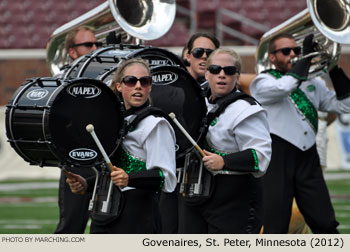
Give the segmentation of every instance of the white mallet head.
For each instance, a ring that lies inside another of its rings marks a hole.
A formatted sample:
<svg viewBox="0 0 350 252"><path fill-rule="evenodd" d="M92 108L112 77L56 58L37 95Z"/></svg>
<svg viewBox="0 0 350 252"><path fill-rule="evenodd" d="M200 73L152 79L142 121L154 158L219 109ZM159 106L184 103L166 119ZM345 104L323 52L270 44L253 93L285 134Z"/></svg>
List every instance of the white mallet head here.
<svg viewBox="0 0 350 252"><path fill-rule="evenodd" d="M170 114L169 112L169 117L172 119L176 118L175 117L175 115L172 111Z"/></svg>
<svg viewBox="0 0 350 252"><path fill-rule="evenodd" d="M94 126L92 124L88 124L86 127L87 132L92 133L90 132L94 131Z"/></svg>

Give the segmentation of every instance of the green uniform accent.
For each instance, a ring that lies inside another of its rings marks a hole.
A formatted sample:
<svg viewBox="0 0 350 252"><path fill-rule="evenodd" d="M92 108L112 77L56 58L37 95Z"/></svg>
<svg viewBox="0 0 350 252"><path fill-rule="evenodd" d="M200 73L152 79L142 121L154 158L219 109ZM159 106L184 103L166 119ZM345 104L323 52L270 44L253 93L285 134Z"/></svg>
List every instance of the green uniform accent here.
<svg viewBox="0 0 350 252"><path fill-rule="evenodd" d="M318 128L318 116L317 111L311 102L303 91L299 88L298 88L292 92L290 96L291 99L298 109L307 119L315 132L317 132ZM268 72L276 78L278 79L283 77L282 73L273 69ZM307 88L310 92L315 90L317 88L313 85L309 85Z"/></svg>
<svg viewBox="0 0 350 252"><path fill-rule="evenodd" d="M128 153L122 148L118 148L116 155L116 160L115 162L116 166L121 168L128 174L132 172L146 171L146 162L140 160L135 157L132 156ZM165 177L162 170L160 168L159 171L159 175L161 178L160 188L162 188L164 184Z"/></svg>
<svg viewBox="0 0 350 252"><path fill-rule="evenodd" d="M224 156L228 155L230 153L224 153L216 150L208 145L208 144L205 140L204 145L204 149L208 151L219 155L223 157ZM255 171L259 171L259 162L258 157L255 150L254 149L250 149L253 155L254 161L254 169Z"/></svg>

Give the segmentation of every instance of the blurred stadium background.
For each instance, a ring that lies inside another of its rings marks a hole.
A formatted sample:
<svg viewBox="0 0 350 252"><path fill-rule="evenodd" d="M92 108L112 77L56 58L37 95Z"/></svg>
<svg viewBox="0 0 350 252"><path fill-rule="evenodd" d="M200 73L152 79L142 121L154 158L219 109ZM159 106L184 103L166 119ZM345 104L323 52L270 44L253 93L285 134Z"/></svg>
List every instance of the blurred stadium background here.
<svg viewBox="0 0 350 252"><path fill-rule="evenodd" d="M42 168L35 166L30 166L19 157L7 142L5 127L5 115L6 105L17 88L28 78L51 76L46 63L46 44L53 31L60 26L92 9L105 1L99 0L0 0L0 140L0 233L53 233L58 219L57 195L59 168ZM244 72L253 73L255 64L254 56L257 44L262 34L272 28L293 16L306 8L306 0L176 0L177 8L175 21L169 32L159 39L146 42L147 44L168 49L179 55L183 47L193 32L204 31L214 33L221 41L222 45L232 47L242 56ZM340 115L336 121L328 129L329 141L326 177L330 187L333 201L336 207L337 216L341 223L341 233L350 233L350 194L348 189L350 182L350 115ZM350 47L343 45L339 65L349 74L350 72Z"/></svg>

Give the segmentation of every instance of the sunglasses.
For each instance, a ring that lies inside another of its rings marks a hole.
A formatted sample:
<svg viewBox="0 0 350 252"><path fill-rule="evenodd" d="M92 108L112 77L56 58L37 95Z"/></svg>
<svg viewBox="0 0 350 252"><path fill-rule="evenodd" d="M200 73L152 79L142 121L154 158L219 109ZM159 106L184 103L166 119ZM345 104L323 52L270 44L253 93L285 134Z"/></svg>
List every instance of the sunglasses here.
<svg viewBox="0 0 350 252"><path fill-rule="evenodd" d="M152 82L152 77L150 76L144 76L140 78L138 78L134 76L125 76L122 80L122 81L126 86L130 87L134 87L138 81L139 81L142 87L147 87L151 86Z"/></svg>
<svg viewBox="0 0 350 252"><path fill-rule="evenodd" d="M211 49L200 48L196 48L192 50L191 53L195 58L201 58L203 55L205 51L206 54L208 58L209 56L209 55L215 50Z"/></svg>
<svg viewBox="0 0 350 252"><path fill-rule="evenodd" d="M224 73L227 75L233 75L237 72L238 72L236 67L234 66L228 66L222 67L218 65L210 65L208 68L208 69L211 74L215 74L215 75L220 73L222 69L223 71L224 69Z"/></svg>
<svg viewBox="0 0 350 252"><path fill-rule="evenodd" d="M292 51L296 54L294 55L299 55L301 52L301 47L295 47L291 48L281 48L274 51L273 53L277 53L277 52L281 51L284 56L286 56L290 55L291 51L294 50Z"/></svg>
<svg viewBox="0 0 350 252"><path fill-rule="evenodd" d="M96 47L100 47L102 46L102 42L83 42L85 43L74 44L73 47L84 46L90 48L92 48L94 44Z"/></svg>

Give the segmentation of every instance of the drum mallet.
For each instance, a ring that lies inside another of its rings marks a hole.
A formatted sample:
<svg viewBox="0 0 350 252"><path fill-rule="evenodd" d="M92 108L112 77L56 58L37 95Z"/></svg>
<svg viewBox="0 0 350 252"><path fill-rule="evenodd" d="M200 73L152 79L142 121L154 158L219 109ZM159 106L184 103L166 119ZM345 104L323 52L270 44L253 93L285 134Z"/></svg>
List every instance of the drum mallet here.
<svg viewBox="0 0 350 252"><path fill-rule="evenodd" d="M92 124L88 124L86 127L87 132L89 132L94 140L97 146L102 154L104 159L105 159L107 166L111 173L113 170L113 166L109 158L100 142L96 134L95 135L94 126Z"/></svg>
<svg viewBox="0 0 350 252"><path fill-rule="evenodd" d="M203 151L195 141L188 133L178 121L176 118L175 114L172 112L170 113L169 114L170 119L171 118L181 131L192 144L198 151L201 155L203 157L207 155L203 152Z"/></svg>
<svg viewBox="0 0 350 252"><path fill-rule="evenodd" d="M178 121L176 118L175 114L172 112L168 114L170 115L169 116L174 122L181 131L192 144L195 147L202 157L207 156L195 141L188 133ZM197 183L194 184L194 193L196 194L200 194L202 190L201 182L203 165L201 161L201 163L200 168L198 176L198 180ZM186 174L183 175L186 176ZM184 172L185 174L185 171Z"/></svg>
<svg viewBox="0 0 350 252"><path fill-rule="evenodd" d="M111 173L113 170L113 166L109 158L99 140L96 134L95 135L94 127L92 124L88 124L86 127L87 132L89 132L94 140L99 149L103 156L106 162L107 166ZM106 201L103 201L101 212L105 212L105 213L109 211L109 205L112 189L113 183L111 179L110 183Z"/></svg>

